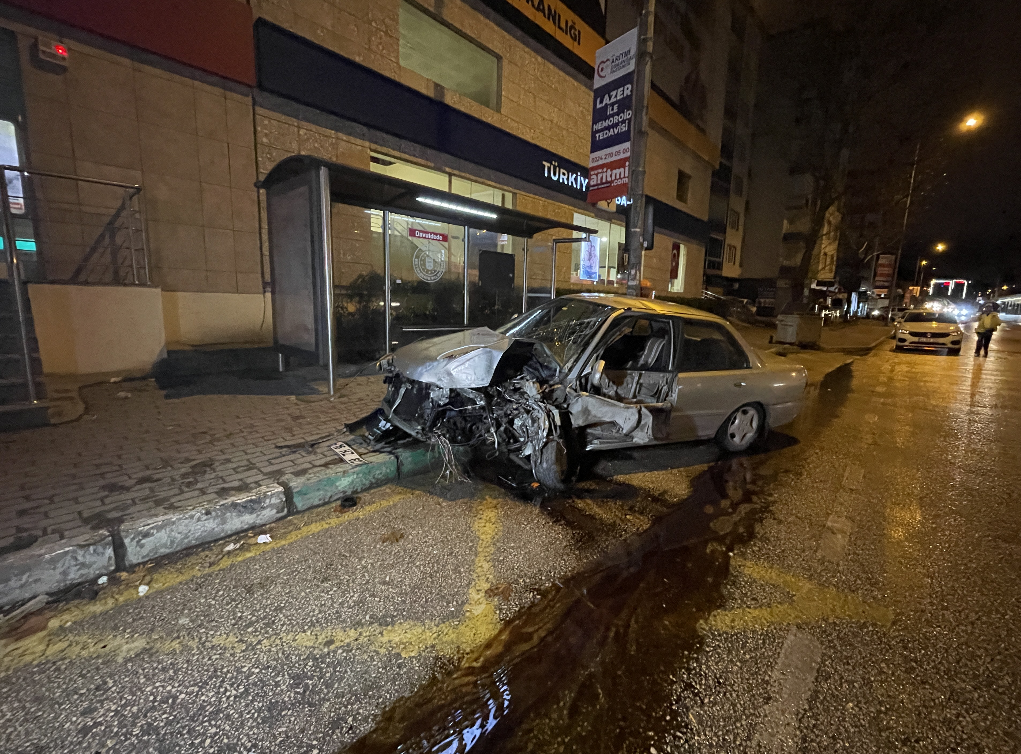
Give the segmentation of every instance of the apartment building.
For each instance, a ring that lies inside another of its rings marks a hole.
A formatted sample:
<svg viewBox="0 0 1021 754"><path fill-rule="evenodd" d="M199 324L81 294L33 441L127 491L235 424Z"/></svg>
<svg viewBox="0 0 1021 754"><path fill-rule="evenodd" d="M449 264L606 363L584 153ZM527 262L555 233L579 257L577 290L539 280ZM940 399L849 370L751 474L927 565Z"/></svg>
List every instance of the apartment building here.
<svg viewBox="0 0 1021 754"><path fill-rule="evenodd" d="M755 106L759 55L763 31L750 5L737 2L731 6L730 23L726 33L727 57L720 163L712 176L709 218L711 233L705 259L706 285L717 293L730 292L726 281L741 277L745 228L751 205L748 194L749 173L752 157L752 117Z"/></svg>
<svg viewBox="0 0 1021 754"><path fill-rule="evenodd" d="M11 227L20 278L28 282L24 303L3 291L0 305L23 306L31 363L50 373L87 373L148 368L170 347L273 343L273 280L269 255L272 220L259 182L290 156L305 155L361 188L356 204L333 203L329 211L337 357L361 362L425 334L503 321L553 294L573 290L621 291L624 202L585 203L594 52L637 23L640 0L202 0L67 3L9 0L0 5L0 138L4 161L25 171L7 174ZM655 220L655 245L644 255L643 284L647 296L700 296L710 229L712 177L720 166L722 143L732 176L744 176L749 82L754 75L754 24L730 2L658 2L647 189ZM384 181L401 181L449 195L448 207L418 214L371 202ZM481 215L540 218L517 235L449 214L470 204ZM581 229L595 231L599 274L581 276ZM5 402L25 400L28 385L12 385ZM16 357L17 332L6 339ZM734 70L741 74L731 99Z"/></svg>

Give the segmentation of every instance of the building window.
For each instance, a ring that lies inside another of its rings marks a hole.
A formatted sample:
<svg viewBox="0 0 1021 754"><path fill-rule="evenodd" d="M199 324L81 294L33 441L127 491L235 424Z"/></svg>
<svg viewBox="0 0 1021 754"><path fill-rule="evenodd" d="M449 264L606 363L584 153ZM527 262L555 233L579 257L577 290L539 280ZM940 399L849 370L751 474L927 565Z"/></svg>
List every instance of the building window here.
<svg viewBox="0 0 1021 754"><path fill-rule="evenodd" d="M726 253L725 260L728 264L735 265L737 264L737 249L736 245L732 244L728 244L726 248Z"/></svg>
<svg viewBox="0 0 1021 754"><path fill-rule="evenodd" d="M734 209L730 209L729 212L728 227L732 230L738 231L740 228L740 213Z"/></svg>
<svg viewBox="0 0 1021 754"><path fill-rule="evenodd" d="M732 192L735 197L744 197L744 177L740 175L734 175L732 181Z"/></svg>
<svg viewBox="0 0 1021 754"><path fill-rule="evenodd" d="M508 208L514 208L514 194L491 186L455 176L401 160L392 156L376 153L370 153L370 171L385 174L405 181Z"/></svg>
<svg viewBox="0 0 1021 754"><path fill-rule="evenodd" d="M402 2L400 6L400 65L493 110L499 110L499 59L493 54L477 45L408 2Z"/></svg>
<svg viewBox="0 0 1021 754"><path fill-rule="evenodd" d="M676 199L683 203L688 203L691 176L682 170L677 170Z"/></svg>

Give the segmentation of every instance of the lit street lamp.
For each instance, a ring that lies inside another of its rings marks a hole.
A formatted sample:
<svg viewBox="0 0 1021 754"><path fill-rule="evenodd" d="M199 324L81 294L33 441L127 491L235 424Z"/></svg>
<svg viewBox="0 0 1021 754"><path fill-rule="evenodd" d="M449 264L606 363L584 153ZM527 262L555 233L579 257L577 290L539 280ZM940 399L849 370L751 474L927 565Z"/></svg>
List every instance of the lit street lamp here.
<svg viewBox="0 0 1021 754"><path fill-rule="evenodd" d="M919 156L922 143L921 137L916 144L909 183L909 189L907 194L901 234L893 270L893 279L889 291L889 305L887 309L887 324L891 323L894 306L893 299L896 294L896 284L907 228L912 197L914 189ZM985 117L980 113L976 112L967 116L958 126L958 131L971 131L981 127Z"/></svg>
<svg viewBox="0 0 1021 754"><path fill-rule="evenodd" d="M981 127L984 121L984 115L978 112L976 112L969 115L960 123L958 127L960 131L970 131Z"/></svg>
<svg viewBox="0 0 1021 754"><path fill-rule="evenodd" d="M920 285L919 277L919 273L924 267L928 265L928 261L920 258L916 266L916 270L914 280L914 284L916 287ZM924 278L924 273L922 277Z"/></svg>

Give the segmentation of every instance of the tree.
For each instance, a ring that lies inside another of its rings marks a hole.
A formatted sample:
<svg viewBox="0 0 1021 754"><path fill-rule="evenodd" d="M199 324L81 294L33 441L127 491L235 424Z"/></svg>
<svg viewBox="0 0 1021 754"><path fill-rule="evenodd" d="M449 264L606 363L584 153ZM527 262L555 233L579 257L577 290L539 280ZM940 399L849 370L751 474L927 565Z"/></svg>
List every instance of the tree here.
<svg viewBox="0 0 1021 754"><path fill-rule="evenodd" d="M774 65L793 112L791 174L803 183L804 205L795 216L804 251L792 273L792 288L808 294L809 274L828 233L844 234L850 225L858 236L846 240L842 247L858 249L868 216L878 214L880 227L889 224L906 196L907 184L915 144L941 129L951 111L958 110L969 67L963 63L970 51L949 42L968 21L972 0L835 0L825 11L770 40ZM926 165L927 174L937 175L938 168Z"/></svg>

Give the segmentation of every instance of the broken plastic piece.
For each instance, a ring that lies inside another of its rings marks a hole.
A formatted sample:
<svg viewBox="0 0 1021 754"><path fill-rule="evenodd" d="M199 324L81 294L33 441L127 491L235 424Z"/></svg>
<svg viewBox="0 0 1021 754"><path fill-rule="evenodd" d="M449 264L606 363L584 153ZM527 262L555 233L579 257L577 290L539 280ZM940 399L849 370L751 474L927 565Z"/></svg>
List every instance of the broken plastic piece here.
<svg viewBox="0 0 1021 754"><path fill-rule="evenodd" d="M271 543L272 541L271 536L267 534L263 534L258 536L257 543L262 544Z"/></svg>
<svg viewBox="0 0 1021 754"><path fill-rule="evenodd" d="M144 584L138 587L138 596L144 596L149 590L149 586Z"/></svg>
<svg viewBox="0 0 1021 754"><path fill-rule="evenodd" d="M224 547L224 552L229 552L238 549L242 546L242 542L235 542L229 544Z"/></svg>
<svg viewBox="0 0 1021 754"><path fill-rule="evenodd" d="M108 583L108 576L105 575L100 577L97 581L97 584L102 585L104 585Z"/></svg>

